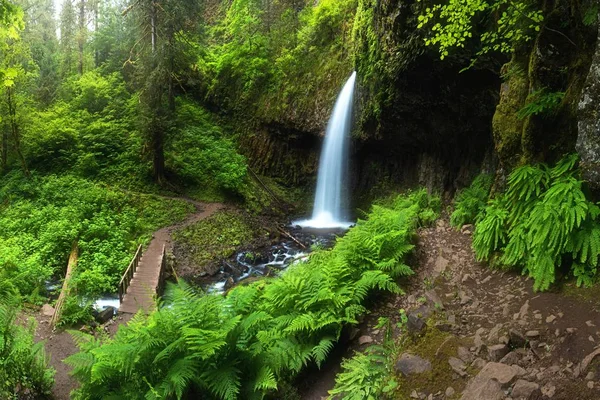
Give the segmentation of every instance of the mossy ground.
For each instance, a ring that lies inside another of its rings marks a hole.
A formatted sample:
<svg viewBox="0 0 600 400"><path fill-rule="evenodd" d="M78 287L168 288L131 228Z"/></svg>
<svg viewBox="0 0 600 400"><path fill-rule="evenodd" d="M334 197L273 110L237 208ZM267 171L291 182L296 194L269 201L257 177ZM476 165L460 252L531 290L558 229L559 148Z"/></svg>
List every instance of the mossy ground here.
<svg viewBox="0 0 600 400"><path fill-rule="evenodd" d="M224 210L216 213L212 216L175 232L173 236L176 243L187 249L190 260L196 267L201 268L213 261L225 259L231 257L241 245L243 245L268 234L265 230L261 229L257 221L244 212L232 210Z"/></svg>
<svg viewBox="0 0 600 400"><path fill-rule="evenodd" d="M406 338L400 346L398 354L406 352L419 356L431 362L432 368L430 372L415 375L407 378L400 376L398 380L399 386L394 398L401 400L408 400L413 390L430 393L445 392L449 385L458 393L450 399L459 398L467 383L467 379L455 379L456 374L451 368L448 362L449 357L456 357L458 347L470 345L468 339L460 338L433 327L437 317L433 316L428 322L427 332L419 338ZM471 376L475 371L466 370Z"/></svg>

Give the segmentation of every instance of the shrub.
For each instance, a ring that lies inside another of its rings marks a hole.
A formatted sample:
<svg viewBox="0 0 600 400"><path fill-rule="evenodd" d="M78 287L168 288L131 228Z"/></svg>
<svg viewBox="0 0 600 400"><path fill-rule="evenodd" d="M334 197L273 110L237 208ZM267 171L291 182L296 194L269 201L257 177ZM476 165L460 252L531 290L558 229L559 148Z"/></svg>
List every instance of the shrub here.
<svg viewBox="0 0 600 400"><path fill-rule="evenodd" d="M27 327L22 327L16 320L18 310L18 299L16 289L8 279L5 274L0 271L0 310L0 399L41 398L49 396L54 382L53 377L55 371L48 367L48 361L45 355L43 342L34 343L35 324L31 321Z"/></svg>
<svg viewBox="0 0 600 400"><path fill-rule="evenodd" d="M74 367L73 374L82 383L74 398L96 399L108 397L147 398L162 398L204 395L218 399L259 398L278 387L278 383L290 379L309 363L321 364L339 337L343 326L358 323L357 317L366 311L364 304L367 297L373 290L401 292L393 278L413 273L403 260L413 247L412 242L422 204L429 204L426 191L418 191L396 201L393 207L375 206L366 220L361 220L330 250L315 251L307 262L291 266L278 277L236 287L225 296L210 294L197 295L185 285L170 288L165 302L170 304L146 317L140 314L128 325L120 328L114 339L97 340L79 332L72 332L82 351L66 360Z"/></svg>
<svg viewBox="0 0 600 400"><path fill-rule="evenodd" d="M473 245L478 260L490 259L494 253L498 253L500 263L507 266L520 266L534 281L534 290L546 290L555 281L556 269L565 263L577 278L578 285L591 283L592 278L595 273L600 253L600 226L598 219L600 208L594 203L586 199L576 164L578 158L574 155L563 158L553 169L543 165L521 167L512 172L508 180L508 188L507 192L489 204L475 230Z"/></svg>
<svg viewBox="0 0 600 400"><path fill-rule="evenodd" d="M459 230L463 225L469 223L474 224L486 205L492 183L492 176L487 174L479 174L473 181L469 187L458 192L455 198L454 211L451 216L450 224Z"/></svg>

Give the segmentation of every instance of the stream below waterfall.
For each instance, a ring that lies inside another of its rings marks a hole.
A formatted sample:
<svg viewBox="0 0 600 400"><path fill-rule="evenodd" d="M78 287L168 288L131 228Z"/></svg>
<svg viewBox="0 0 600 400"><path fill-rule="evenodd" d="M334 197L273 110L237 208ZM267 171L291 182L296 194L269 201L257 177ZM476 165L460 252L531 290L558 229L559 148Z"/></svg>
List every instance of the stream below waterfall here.
<svg viewBox="0 0 600 400"><path fill-rule="evenodd" d="M235 256L221 262L221 267L217 273L199 284L208 293L223 293L240 282L263 277L276 276L291 265L303 262L308 258L309 253L315 249L332 247L340 231L306 231L299 228L292 228L290 232L292 236L305 245L304 248L295 241L287 238L268 246L250 250L246 249L238 252Z"/></svg>

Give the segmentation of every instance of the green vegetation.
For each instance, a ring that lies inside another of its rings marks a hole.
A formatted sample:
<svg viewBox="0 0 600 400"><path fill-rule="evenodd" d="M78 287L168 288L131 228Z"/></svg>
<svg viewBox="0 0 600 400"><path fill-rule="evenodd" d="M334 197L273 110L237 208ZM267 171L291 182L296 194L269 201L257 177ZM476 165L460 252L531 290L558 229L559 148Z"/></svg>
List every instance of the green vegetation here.
<svg viewBox="0 0 600 400"><path fill-rule="evenodd" d="M394 376L394 365L397 351L393 338L389 319L381 317L377 328L384 328L384 343L380 345L371 345L362 353L357 352L352 358L343 360L341 365L343 369L336 377L335 387L329 391L330 399L357 400L378 400L385 394L394 390L398 384Z"/></svg>
<svg viewBox="0 0 600 400"><path fill-rule="evenodd" d="M454 210L451 216L450 223L453 227L459 229L465 224L474 224L486 206L493 180L492 176L487 174L479 174L473 181L469 187L461 190L456 195L454 201Z"/></svg>
<svg viewBox="0 0 600 400"><path fill-rule="evenodd" d="M261 228L245 214L237 211L224 210L216 213L210 217L175 232L173 237L176 242L186 250L186 256L189 256L195 265L201 268L211 262L228 258L233 255L236 249L244 243L248 243L260 235Z"/></svg>
<svg viewBox="0 0 600 400"><path fill-rule="evenodd" d="M438 47L441 59L447 57L452 49L464 48L467 42L477 35L476 26L490 17L495 22L479 35L480 49L477 54L479 56L493 51L498 52L511 53L518 45L532 40L536 32L540 31L543 20L543 12L537 8L536 2L503 0L451 0L443 4L435 4L423 8L423 12L419 17L419 28L427 27L432 33L425 38L426 45Z"/></svg>
<svg viewBox="0 0 600 400"><path fill-rule="evenodd" d="M134 194L102 186L83 179L65 175L45 177L33 174L29 179L16 172L4 177L0 190L0 202L2 209L0 216L0 268L21 293L33 302L38 302L45 291L45 282L53 278L62 278L67 265L68 256L75 242L79 245L79 261L72 282L72 291L85 299L105 293L115 293L119 279L130 260L138 243L147 243L152 232L158 228L183 219L194 207L184 202Z"/></svg>
<svg viewBox="0 0 600 400"><path fill-rule="evenodd" d="M82 351L68 359L81 386L75 393L75 398L98 399L110 396L134 398L178 398L200 392L217 399L260 398L277 387L279 383L290 379L309 363L321 364L339 337L343 326L357 323L357 317L365 312L364 301L375 290L401 292L393 278L413 274L403 260L413 247L411 243L423 211L428 209L430 199L424 190L396 198L392 207L374 206L367 220L361 220L330 250L315 251L307 262L290 267L278 277L236 287L225 296L195 293L185 286L171 287L164 307L146 317L140 314L127 326L121 326L114 339L97 339L79 332L73 333Z"/></svg>
<svg viewBox="0 0 600 400"><path fill-rule="evenodd" d="M543 88L528 95L525 106L518 111L516 115L520 120L532 115L548 114L557 109L564 97L565 93L563 92L549 92L547 89Z"/></svg>
<svg viewBox="0 0 600 400"><path fill-rule="evenodd" d="M598 257L600 253L600 209L598 205L586 199L579 171L576 167L577 157L572 155L566 157L555 166L550 168L542 164L533 166L527 165L518 168L509 175L507 192L490 201L476 227L473 245L478 260L488 260L493 259L501 265L521 267L534 281L534 290L547 290L555 280L557 268L566 267L577 279L577 285L590 285L597 274Z"/></svg>
<svg viewBox="0 0 600 400"><path fill-rule="evenodd" d="M54 370L48 367L48 361L45 355L43 342L34 343L35 322L31 320L25 328L16 322L19 311L19 301L16 289L0 270L0 398L9 400L27 397L44 398L49 397L53 381Z"/></svg>

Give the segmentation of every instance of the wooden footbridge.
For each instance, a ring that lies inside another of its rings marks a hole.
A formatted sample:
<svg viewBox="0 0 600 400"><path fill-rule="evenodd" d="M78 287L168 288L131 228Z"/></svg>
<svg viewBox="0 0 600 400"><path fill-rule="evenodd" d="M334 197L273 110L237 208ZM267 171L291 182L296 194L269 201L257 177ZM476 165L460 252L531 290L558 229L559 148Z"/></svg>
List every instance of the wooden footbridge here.
<svg viewBox="0 0 600 400"><path fill-rule="evenodd" d="M120 312L133 314L141 309L145 312L151 311L155 305L155 297L161 294L164 287L166 259L165 245L163 244L161 250L160 245L157 241L153 241L142 256L142 246L139 245L134 257L130 263L119 284L119 299L121 304L119 310Z"/></svg>
<svg viewBox="0 0 600 400"><path fill-rule="evenodd" d="M140 310L147 312L151 311L156 305L156 298L161 295L164 288L167 250L171 250L171 230L178 228L182 228L205 218L211 215L223 207L222 205L217 203L205 204L193 202L198 209L198 211L182 223L174 226L163 228L155 232L146 252L142 252L142 245L138 246L136 253L122 277L119 286L120 313L134 314Z"/></svg>

